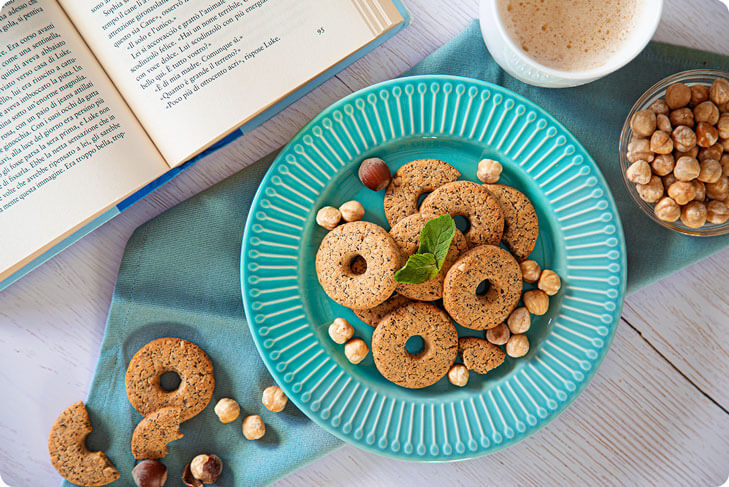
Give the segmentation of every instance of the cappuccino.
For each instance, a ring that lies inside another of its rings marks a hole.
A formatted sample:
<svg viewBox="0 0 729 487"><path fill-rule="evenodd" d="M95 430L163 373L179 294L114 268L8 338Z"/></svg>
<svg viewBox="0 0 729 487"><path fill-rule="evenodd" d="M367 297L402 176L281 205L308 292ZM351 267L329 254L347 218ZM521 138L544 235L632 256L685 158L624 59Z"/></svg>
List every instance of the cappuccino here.
<svg viewBox="0 0 729 487"><path fill-rule="evenodd" d="M544 66L562 71L585 71L597 68L604 64L613 56L625 48L630 41L631 34L635 31L639 5L639 0L498 0L498 11L508 35L516 45L522 49L526 55Z"/></svg>

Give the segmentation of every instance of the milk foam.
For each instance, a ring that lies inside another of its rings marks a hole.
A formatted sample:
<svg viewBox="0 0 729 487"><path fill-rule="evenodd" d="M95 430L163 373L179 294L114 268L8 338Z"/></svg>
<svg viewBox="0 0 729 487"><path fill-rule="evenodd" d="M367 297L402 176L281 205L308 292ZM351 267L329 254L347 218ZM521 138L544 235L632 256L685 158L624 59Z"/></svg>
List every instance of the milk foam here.
<svg viewBox="0 0 729 487"><path fill-rule="evenodd" d="M622 50L629 41L636 26L636 16L638 12L638 0L498 0L499 14L510 37L528 56L544 66L564 71L583 71L596 68L604 64L616 53Z"/></svg>

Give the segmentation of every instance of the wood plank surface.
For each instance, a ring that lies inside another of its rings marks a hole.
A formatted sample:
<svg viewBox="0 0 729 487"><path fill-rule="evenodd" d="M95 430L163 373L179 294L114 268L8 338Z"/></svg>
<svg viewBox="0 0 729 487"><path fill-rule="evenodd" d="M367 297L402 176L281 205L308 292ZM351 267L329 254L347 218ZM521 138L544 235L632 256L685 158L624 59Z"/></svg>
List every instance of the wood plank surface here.
<svg viewBox="0 0 729 487"><path fill-rule="evenodd" d="M623 322L607 359L589 388L563 415L527 441L486 458L451 464L423 465L387 460L347 446L282 480L279 485L482 485L487 482L499 485L720 485L729 473L728 423L729 383L726 372L729 361L729 294L724 291L729 283L729 251L725 251L628 298ZM413 15L412 26L247 135L199 162L172 182L88 236L0 294L0 456L0 474L12 487L55 486L59 478L47 460L46 435L57 413L71 403L86 396L95 365L109 303L126 240L138 225L237 171L287 142L302 126L329 104L357 89L398 75L459 33L478 13L478 0L404 0ZM729 54L729 11L716 0L667 0L656 40Z"/></svg>

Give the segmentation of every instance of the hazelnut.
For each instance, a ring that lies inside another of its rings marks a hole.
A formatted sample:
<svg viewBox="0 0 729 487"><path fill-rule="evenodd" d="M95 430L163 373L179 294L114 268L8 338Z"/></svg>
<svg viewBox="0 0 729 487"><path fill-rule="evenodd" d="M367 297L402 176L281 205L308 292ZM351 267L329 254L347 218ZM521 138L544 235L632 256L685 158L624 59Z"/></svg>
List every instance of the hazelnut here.
<svg viewBox="0 0 729 487"><path fill-rule="evenodd" d="M681 209L679 205L670 197L662 197L655 206L654 209L655 214L661 221L674 222L680 217Z"/></svg>
<svg viewBox="0 0 729 487"><path fill-rule="evenodd" d="M467 384L469 376L469 371L464 365L460 364L454 364L448 372L448 378L451 383L459 387L463 387Z"/></svg>
<svg viewBox="0 0 729 487"><path fill-rule="evenodd" d="M649 109L653 111L656 115L660 114L667 115L670 110L667 104L664 99L657 99L650 105Z"/></svg>
<svg viewBox="0 0 729 487"><path fill-rule="evenodd" d="M696 146L697 137L694 131L686 125L679 125L673 130L672 135L674 146L679 152L687 152Z"/></svg>
<svg viewBox="0 0 729 487"><path fill-rule="evenodd" d="M649 139L637 138L632 138L628 145L627 152L627 159L631 162L636 162L639 160L644 160L651 163L654 159L654 153L650 149L650 144Z"/></svg>
<svg viewBox="0 0 729 487"><path fill-rule="evenodd" d="M656 123L657 129L666 132L672 132L672 126L670 120L667 115L661 114L656 116Z"/></svg>
<svg viewBox="0 0 729 487"><path fill-rule="evenodd" d="M650 142L650 151L660 154L670 154L673 150L673 142L670 133L661 130L657 130L651 135Z"/></svg>
<svg viewBox="0 0 729 487"><path fill-rule="evenodd" d="M549 303L549 297L544 291L538 289L525 292L523 296L523 301L525 306L528 310L531 313L539 316L544 314L548 311Z"/></svg>
<svg viewBox="0 0 729 487"><path fill-rule="evenodd" d="M362 339L358 338L355 338L348 341L345 345L344 351L345 355L350 362L354 364L360 363L369 353L369 349L366 343Z"/></svg>
<svg viewBox="0 0 729 487"><path fill-rule="evenodd" d="M222 423L229 423L237 419L240 413L240 406L234 399L228 398L221 398L214 407L214 412Z"/></svg>
<svg viewBox="0 0 729 487"><path fill-rule="evenodd" d="M729 83L726 79L720 78L715 79L710 88L710 99L717 105L722 105L729 102Z"/></svg>
<svg viewBox="0 0 729 487"><path fill-rule="evenodd" d="M679 181L690 181L696 178L700 172L700 166L697 159L684 156L678 159L676 162L673 173Z"/></svg>
<svg viewBox="0 0 729 487"><path fill-rule="evenodd" d="M684 206L682 209L680 218L682 223L687 226L693 228L699 228L706 222L707 216L707 209L703 202L693 201Z"/></svg>
<svg viewBox="0 0 729 487"><path fill-rule="evenodd" d="M690 87L683 83L675 83L667 88L665 95L666 102L670 109L674 109L686 106L691 101L692 93Z"/></svg>
<svg viewBox="0 0 729 487"><path fill-rule="evenodd" d="M667 193L669 197L678 204L683 205L695 199L696 194L696 189L692 182L678 181L668 187Z"/></svg>
<svg viewBox="0 0 729 487"><path fill-rule="evenodd" d="M641 199L647 202L651 203L655 202L663 196L664 190L661 178L654 175L647 184L637 184L636 189Z"/></svg>
<svg viewBox="0 0 729 487"><path fill-rule="evenodd" d="M723 139L721 137L717 144L718 145L719 145L722 147L723 151L729 152L729 138Z"/></svg>
<svg viewBox="0 0 729 487"><path fill-rule="evenodd" d="M280 412L287 406L288 399L284 392L277 386L269 386L263 391L262 400L263 405L272 412Z"/></svg>
<svg viewBox="0 0 729 487"><path fill-rule="evenodd" d="M184 487L203 487L203 483L192 475L190 462L185 467L183 471L182 480Z"/></svg>
<svg viewBox="0 0 729 487"><path fill-rule="evenodd" d="M331 206L325 206L318 211L316 216L316 220L317 224L324 228L328 230L333 230L340 222L341 218L341 214L339 210Z"/></svg>
<svg viewBox="0 0 729 487"><path fill-rule="evenodd" d="M722 139L729 139L729 113L722 113L717 123L718 136Z"/></svg>
<svg viewBox="0 0 729 487"><path fill-rule="evenodd" d="M729 178L726 176L721 176L717 181L713 183L709 183L705 184L706 188L706 196L711 199L718 200L725 200L729 195Z"/></svg>
<svg viewBox="0 0 729 487"><path fill-rule="evenodd" d="M137 487L163 487L167 479L167 469L164 464L156 460L143 460L132 469L132 477Z"/></svg>
<svg viewBox="0 0 729 487"><path fill-rule="evenodd" d="M722 175L729 176L729 153L724 153L721 157L719 161L721 166L722 166Z"/></svg>
<svg viewBox="0 0 729 487"><path fill-rule="evenodd" d="M526 260L520 263L521 273L522 271L523 280L528 283L532 283L537 282L541 273L541 269L539 265L536 261L532 260Z"/></svg>
<svg viewBox="0 0 729 487"><path fill-rule="evenodd" d="M723 147L717 143L709 147L703 148L698 152L698 158L700 162L706 159L712 159L719 160L723 152Z"/></svg>
<svg viewBox="0 0 729 487"><path fill-rule="evenodd" d="M527 336L522 334L515 334L517 335L512 335L506 345L506 353L511 357L517 358L525 356L529 350L529 342Z"/></svg>
<svg viewBox="0 0 729 487"><path fill-rule="evenodd" d="M696 129L697 145L701 147L707 148L712 146L717 143L718 137L718 131L716 127L704 122L702 122L697 125Z"/></svg>
<svg viewBox="0 0 729 487"><path fill-rule="evenodd" d="M506 323L502 323L495 327L486 330L486 340L495 345L502 345L506 344L511 334L509 327Z"/></svg>
<svg viewBox="0 0 729 487"><path fill-rule="evenodd" d="M690 128L694 126L694 118L693 113L691 109L687 107L672 111L669 115L670 122L673 126L677 126L684 125Z"/></svg>
<svg viewBox="0 0 729 487"><path fill-rule="evenodd" d="M704 102L709 99L709 87L698 84L690 86L691 92L691 96L690 105L694 107Z"/></svg>
<svg viewBox="0 0 729 487"><path fill-rule="evenodd" d="M729 102L716 106L719 108L720 114L722 114L728 112L729 112Z"/></svg>
<svg viewBox="0 0 729 487"><path fill-rule="evenodd" d="M662 181L664 188L667 188L677 181L676 177L674 176L672 172L662 178Z"/></svg>
<svg viewBox="0 0 729 487"><path fill-rule="evenodd" d="M529 311L524 307L519 307L514 310L509 316L507 320L507 324L510 332L514 334L523 333L529 330L531 324L530 319Z"/></svg>
<svg viewBox="0 0 729 487"><path fill-rule="evenodd" d="M697 201L703 201L706 199L705 184L697 180L690 181L694 187L695 191L695 195L694 200Z"/></svg>
<svg viewBox="0 0 729 487"><path fill-rule="evenodd" d="M637 184L647 184L651 177L651 166L645 161L641 160L636 162L635 162L628 167L626 171L626 176L628 180Z"/></svg>
<svg viewBox="0 0 729 487"><path fill-rule="evenodd" d="M700 172L698 176L698 180L705 183L713 183L717 181L722 174L722 167L718 160L712 159L706 159L700 162Z"/></svg>
<svg viewBox="0 0 729 487"><path fill-rule="evenodd" d="M261 438L265 435L266 429L265 424L262 419L259 415L250 415L243 420L242 427L243 434L247 440L257 440Z"/></svg>
<svg viewBox="0 0 729 487"><path fill-rule="evenodd" d="M694 117L695 122L699 123L702 122L708 123L714 125L718 122L719 118L719 110L713 102L709 101L704 101L696 106L693 111Z"/></svg>
<svg viewBox="0 0 729 487"><path fill-rule="evenodd" d="M354 329L350 323L344 318L336 318L331 324L328 329L329 336L336 344L345 344L354 334Z"/></svg>
<svg viewBox="0 0 729 487"><path fill-rule="evenodd" d="M223 466L222 461L217 455L209 454L211 455L203 454L194 457L190 464L190 471L195 479L199 480L204 484L212 484L216 482L222 471Z"/></svg>
<svg viewBox="0 0 729 487"><path fill-rule="evenodd" d="M561 287L561 279L555 272L551 270L545 269L542 273L537 286L549 296L553 296L558 293Z"/></svg>
<svg viewBox="0 0 729 487"><path fill-rule="evenodd" d="M351 200L341 205L339 209L342 218L346 222L352 222L361 220L364 216L365 210L362 204L355 200Z"/></svg>
<svg viewBox="0 0 729 487"><path fill-rule="evenodd" d="M675 162L673 154L662 154L657 156L651 164L652 169L655 174L659 176L665 176L671 173L675 166Z"/></svg>
<svg viewBox="0 0 729 487"><path fill-rule="evenodd" d="M482 159L478 164L477 175L478 179L485 183L492 184L496 183L499 179L503 168L499 162L489 159Z"/></svg>
<svg viewBox="0 0 729 487"><path fill-rule="evenodd" d="M651 110L639 110L632 117L630 123L631 130L637 135L643 137L650 137L652 133L656 130L656 114Z"/></svg>
<svg viewBox="0 0 729 487"><path fill-rule="evenodd" d="M729 206L725 203L721 201L713 200L708 203L707 208L707 219L710 223L717 224L722 224L729 220Z"/></svg>
<svg viewBox="0 0 729 487"><path fill-rule="evenodd" d="M391 176L390 170L386 163L381 158L368 158L361 162L358 172L359 179L366 187L374 191L379 191L386 188L390 182Z"/></svg>
<svg viewBox="0 0 729 487"><path fill-rule="evenodd" d="M699 152L699 150L698 146L693 146L690 150L686 151L681 151L675 150L673 155L675 159L686 156L696 158Z"/></svg>

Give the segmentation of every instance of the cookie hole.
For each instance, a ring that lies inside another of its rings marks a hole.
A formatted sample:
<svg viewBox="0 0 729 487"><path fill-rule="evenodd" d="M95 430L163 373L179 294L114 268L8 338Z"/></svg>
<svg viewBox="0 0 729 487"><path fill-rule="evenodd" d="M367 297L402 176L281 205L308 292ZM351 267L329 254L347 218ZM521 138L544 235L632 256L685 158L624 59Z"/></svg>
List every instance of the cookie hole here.
<svg viewBox="0 0 729 487"><path fill-rule="evenodd" d="M457 215L453 217L456 227L460 232L465 233L470 229L471 225L469 220L465 216Z"/></svg>
<svg viewBox="0 0 729 487"><path fill-rule="evenodd" d="M425 192L418 197L417 203L417 207L419 210L424 200L430 193L431 192Z"/></svg>
<svg viewBox="0 0 729 487"><path fill-rule="evenodd" d="M176 391L179 387L181 382L181 378L176 372L172 371L168 371L160 376L160 385L163 390L169 392Z"/></svg>
<svg viewBox="0 0 729 487"><path fill-rule="evenodd" d="M476 291L476 295L481 296L485 296L491 287L491 285L489 281L488 280L484 280L477 286Z"/></svg>
<svg viewBox="0 0 729 487"><path fill-rule="evenodd" d="M351 259L349 266L352 274L357 275L361 275L365 273L367 269L367 263L365 259L358 255Z"/></svg>
<svg viewBox="0 0 729 487"><path fill-rule="evenodd" d="M423 351L425 346L425 343L422 337L418 335L413 335L407 340L406 344L406 348L407 352L413 355L417 355Z"/></svg>

